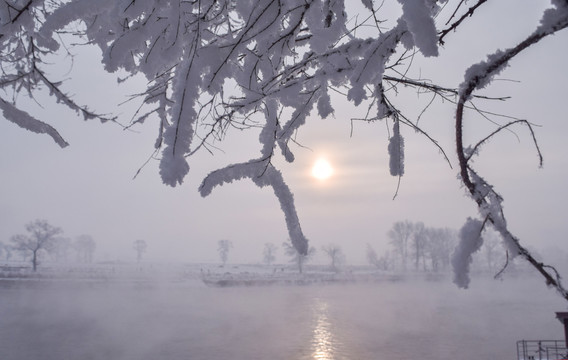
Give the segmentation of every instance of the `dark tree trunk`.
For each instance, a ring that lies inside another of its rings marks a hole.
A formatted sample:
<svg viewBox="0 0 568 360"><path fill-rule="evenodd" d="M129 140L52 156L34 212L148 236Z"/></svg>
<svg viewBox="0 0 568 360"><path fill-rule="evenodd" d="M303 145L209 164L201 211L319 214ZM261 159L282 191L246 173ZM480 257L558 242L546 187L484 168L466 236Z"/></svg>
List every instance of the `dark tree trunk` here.
<svg viewBox="0 0 568 360"><path fill-rule="evenodd" d="M37 254L37 250L33 252L32 263L33 268L33 272L36 272L37 270L37 261L38 263Z"/></svg>

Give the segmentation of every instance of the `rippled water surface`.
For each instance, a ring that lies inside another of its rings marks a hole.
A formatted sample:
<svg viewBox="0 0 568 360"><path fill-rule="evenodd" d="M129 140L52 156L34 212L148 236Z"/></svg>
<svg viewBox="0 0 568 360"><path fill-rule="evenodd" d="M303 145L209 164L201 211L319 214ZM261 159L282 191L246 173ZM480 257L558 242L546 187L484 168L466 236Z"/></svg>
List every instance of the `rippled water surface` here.
<svg viewBox="0 0 568 360"><path fill-rule="evenodd" d="M504 281L476 281L468 291L458 289L448 282L422 282L414 281L334 285L213 288L196 283L97 283L87 284L53 283L1 283L0 292L0 360L52 360L73 359L90 360L248 359L437 359L516 359L516 341L523 339L563 339L562 325L554 318L554 311L566 311L566 306L553 291L533 280L508 279Z"/></svg>

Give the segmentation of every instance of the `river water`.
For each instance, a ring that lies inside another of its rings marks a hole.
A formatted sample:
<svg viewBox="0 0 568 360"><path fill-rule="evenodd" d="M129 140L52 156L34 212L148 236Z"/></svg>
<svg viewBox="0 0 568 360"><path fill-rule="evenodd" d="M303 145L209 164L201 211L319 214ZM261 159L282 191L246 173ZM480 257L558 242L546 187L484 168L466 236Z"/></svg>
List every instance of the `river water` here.
<svg viewBox="0 0 568 360"><path fill-rule="evenodd" d="M88 360L253 359L380 359L391 360L516 359L516 341L524 339L563 339L563 328L554 315L554 311L566 311L566 304L554 292L535 280L516 278L503 281L475 280L469 290L460 290L447 281L408 281L334 285L237 287L221 288L207 287L197 282L159 283L126 283L0 282L0 360Z"/></svg>

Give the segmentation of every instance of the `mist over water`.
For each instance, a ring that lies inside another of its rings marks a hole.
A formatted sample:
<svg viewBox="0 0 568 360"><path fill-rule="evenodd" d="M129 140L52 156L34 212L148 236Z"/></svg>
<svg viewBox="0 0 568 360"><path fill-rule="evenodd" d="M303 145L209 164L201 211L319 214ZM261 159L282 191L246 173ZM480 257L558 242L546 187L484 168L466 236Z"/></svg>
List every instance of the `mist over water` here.
<svg viewBox="0 0 568 360"><path fill-rule="evenodd" d="M36 360L87 359L100 360L213 359L357 359L516 359L516 341L524 339L564 339L560 322L553 317L555 312L567 309L560 297L536 280L516 278L503 281L475 280L469 290L460 290L447 281L410 281L302 286L207 287L198 282L124 282L108 282L76 283L64 282L0 281L0 359L5 360Z"/></svg>

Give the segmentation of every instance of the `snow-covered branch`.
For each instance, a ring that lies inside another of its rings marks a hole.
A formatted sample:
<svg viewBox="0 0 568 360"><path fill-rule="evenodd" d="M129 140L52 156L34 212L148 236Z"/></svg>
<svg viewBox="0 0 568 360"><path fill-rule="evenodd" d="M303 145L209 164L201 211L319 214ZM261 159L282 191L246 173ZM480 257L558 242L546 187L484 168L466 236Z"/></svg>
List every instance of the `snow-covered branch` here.
<svg viewBox="0 0 568 360"><path fill-rule="evenodd" d="M61 136L55 128L33 117L24 111L20 109L0 98L0 110L2 110L2 114L5 119L14 123L24 129L37 133L41 133L49 135L60 147L66 147L69 145Z"/></svg>
<svg viewBox="0 0 568 360"><path fill-rule="evenodd" d="M473 92L489 85L492 79L508 65L511 59L549 35L568 27L568 1L553 1L555 7L545 11L539 27L523 41L514 47L504 51L498 51L488 57L486 61L473 65L466 71L465 79L460 88L459 99L456 110L456 121L455 125L457 150L461 179L472 198L479 206L480 215L492 224L496 231L500 234L509 253L513 258L520 255L530 263L544 278L547 284L557 290L564 299L568 300L568 291L564 288L556 271L550 271L551 267L536 260L528 250L522 246L519 239L512 234L507 225L502 205L503 199L493 188L490 184L475 172L470 164L473 155L477 153L479 146L498 134L504 127L495 131L472 148L465 148L463 141L463 130L465 103L470 100ZM518 123L525 124L529 129L537 146L538 155L543 161L529 122L512 122L505 127ZM472 237L468 242L472 243L476 241Z"/></svg>

